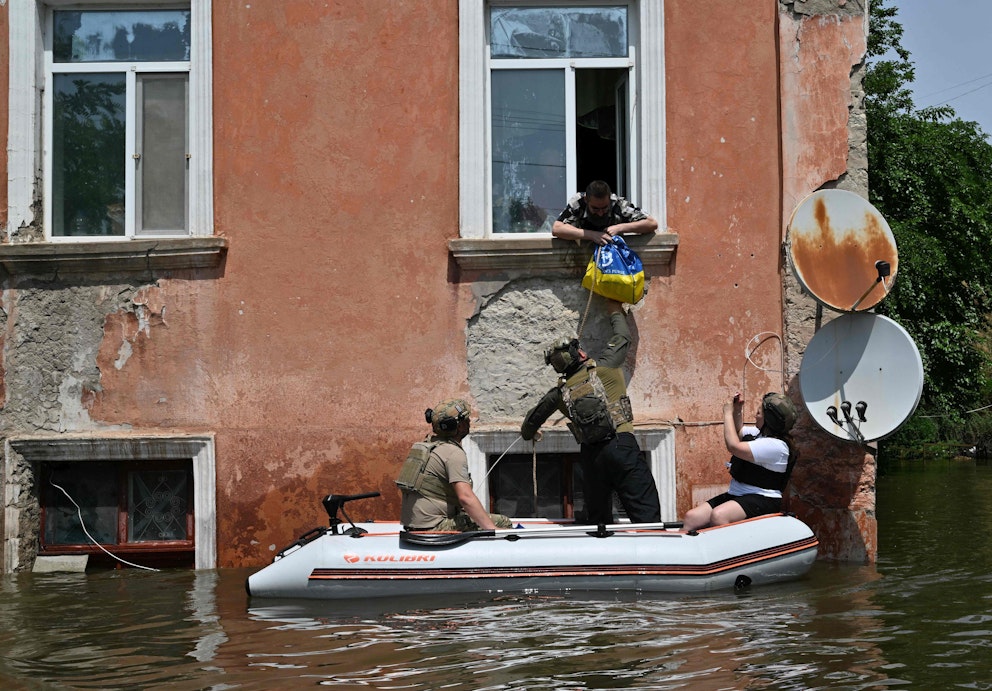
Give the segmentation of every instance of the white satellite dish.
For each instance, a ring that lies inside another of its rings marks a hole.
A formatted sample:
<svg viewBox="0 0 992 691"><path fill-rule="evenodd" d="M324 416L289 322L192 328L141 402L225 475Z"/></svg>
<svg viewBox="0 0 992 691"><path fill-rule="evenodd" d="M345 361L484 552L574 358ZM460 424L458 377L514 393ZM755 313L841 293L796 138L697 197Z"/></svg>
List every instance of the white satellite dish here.
<svg viewBox="0 0 992 691"><path fill-rule="evenodd" d="M895 432L915 411L921 397L924 375L920 354L914 341L898 323L884 316L860 312L841 315L825 325L814 335L805 351L800 367L799 380L803 401L812 418L825 431L841 439L862 442L878 440Z"/></svg>
<svg viewBox="0 0 992 691"><path fill-rule="evenodd" d="M884 299L894 282L898 268L898 256L894 237L885 219L871 204L859 195L844 190L830 189L815 192L802 201L794 211L788 226L787 240L788 256L793 273L803 288L824 306L844 312L868 310Z"/></svg>

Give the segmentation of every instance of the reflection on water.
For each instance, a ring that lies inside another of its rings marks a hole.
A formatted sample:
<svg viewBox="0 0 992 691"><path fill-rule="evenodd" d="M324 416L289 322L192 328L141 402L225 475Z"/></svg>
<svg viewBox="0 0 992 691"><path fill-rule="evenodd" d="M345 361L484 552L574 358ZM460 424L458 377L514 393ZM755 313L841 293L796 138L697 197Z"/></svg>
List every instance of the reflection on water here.
<svg viewBox="0 0 992 691"><path fill-rule="evenodd" d="M393 689L820 689L947 688L992 689L992 469L967 463L902 467L878 478L880 557L877 567L817 563L804 581L734 594L665 597L629 594L515 595L342 603L248 600L242 587L249 570L146 572L129 571L82 574L23 574L0 581L0 688L89 688L252 689L303 686Z"/></svg>

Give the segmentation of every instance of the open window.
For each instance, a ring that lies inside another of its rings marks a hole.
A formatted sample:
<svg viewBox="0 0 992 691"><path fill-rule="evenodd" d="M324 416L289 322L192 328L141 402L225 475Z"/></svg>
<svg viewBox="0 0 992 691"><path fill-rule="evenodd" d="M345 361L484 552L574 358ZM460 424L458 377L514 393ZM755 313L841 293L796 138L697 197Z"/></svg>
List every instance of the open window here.
<svg viewBox="0 0 992 691"><path fill-rule="evenodd" d="M633 118L626 89L633 66L629 37L629 9L626 5L546 7L490 6L489 11L492 213L492 233L550 232L551 225L570 195L596 179L603 179L619 194L627 194L635 173L628 166L632 157L629 121Z"/></svg>
<svg viewBox="0 0 992 691"><path fill-rule="evenodd" d="M465 270L574 271L584 269L586 258L551 238L551 225L572 194L583 189L589 180L601 178L660 222L661 233L633 238L639 255L652 275L666 274L678 243L677 235L666 232L664 65L664 1L602 0L555 2L532 0L459 0L459 234L448 243L454 259Z"/></svg>

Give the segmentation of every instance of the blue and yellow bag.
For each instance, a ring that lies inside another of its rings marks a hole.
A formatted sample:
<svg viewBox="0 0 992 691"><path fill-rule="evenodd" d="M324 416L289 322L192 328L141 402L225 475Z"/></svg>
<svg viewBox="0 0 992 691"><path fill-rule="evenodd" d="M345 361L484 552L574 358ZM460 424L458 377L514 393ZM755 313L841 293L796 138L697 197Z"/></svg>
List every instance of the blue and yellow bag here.
<svg viewBox="0 0 992 691"><path fill-rule="evenodd" d="M605 297L624 303L635 304L641 300L644 294L644 272L642 262L635 252L631 250L620 236L615 236L610 244L603 246L597 246L588 264L582 283L583 287Z"/></svg>

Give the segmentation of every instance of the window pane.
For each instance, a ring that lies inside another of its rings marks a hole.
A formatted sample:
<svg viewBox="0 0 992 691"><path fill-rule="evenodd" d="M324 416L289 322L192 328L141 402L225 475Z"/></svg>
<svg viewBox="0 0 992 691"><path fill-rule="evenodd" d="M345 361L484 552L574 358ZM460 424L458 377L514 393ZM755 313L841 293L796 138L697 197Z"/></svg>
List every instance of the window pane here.
<svg viewBox="0 0 992 691"><path fill-rule="evenodd" d="M490 28L491 58L566 58L627 57L627 7L526 8L516 7L490 8Z"/></svg>
<svg viewBox="0 0 992 691"><path fill-rule="evenodd" d="M564 463L558 455L547 456L542 455L537 464L537 505L535 509L534 494L533 460L531 455L516 454L504 456L490 476L489 481L495 512L514 517L534 517L561 518L565 517L563 498L564 491L563 468Z"/></svg>
<svg viewBox="0 0 992 691"><path fill-rule="evenodd" d="M186 230L187 190L187 119L187 81L185 75L143 75L139 81L141 156L139 162L138 177L140 208L138 233Z"/></svg>
<svg viewBox="0 0 992 691"><path fill-rule="evenodd" d="M53 236L124 235L125 89L125 76L121 74L63 74L54 76L53 105Z"/></svg>
<svg viewBox="0 0 992 691"><path fill-rule="evenodd" d="M41 468L42 484L49 499L45 507L44 544L49 545L92 545L87 533L100 544L117 544L118 492L118 478L115 464L96 462L47 464Z"/></svg>
<svg viewBox="0 0 992 691"><path fill-rule="evenodd" d="M55 62L134 61L186 61L190 59L190 10L92 11L55 11L54 17L53 56Z"/></svg>
<svg viewBox="0 0 992 691"><path fill-rule="evenodd" d="M565 106L564 73L560 70L494 70L492 74L492 142L493 210L493 233L550 231L552 224L567 200L565 157Z"/></svg>
<svg viewBox="0 0 992 691"><path fill-rule="evenodd" d="M188 474L183 470L150 470L128 472L128 542L171 541L187 539Z"/></svg>

